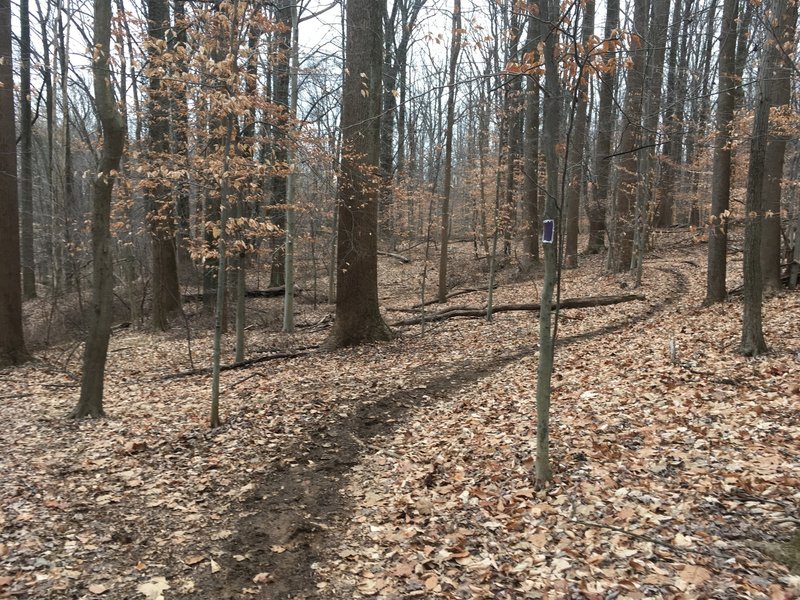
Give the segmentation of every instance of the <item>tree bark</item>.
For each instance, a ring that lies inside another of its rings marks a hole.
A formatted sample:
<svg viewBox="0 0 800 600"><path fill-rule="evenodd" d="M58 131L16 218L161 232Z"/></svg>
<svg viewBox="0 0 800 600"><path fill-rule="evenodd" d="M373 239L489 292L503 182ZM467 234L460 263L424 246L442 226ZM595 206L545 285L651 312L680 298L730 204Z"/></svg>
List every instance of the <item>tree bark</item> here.
<svg viewBox="0 0 800 600"><path fill-rule="evenodd" d="M782 288L781 271L781 241L782 237L781 220L781 202L784 161L789 137L780 123L776 123L776 127L772 127L768 138L766 150L763 198L765 203L765 211L762 229L760 264L765 292L773 292ZM776 51L776 59L768 78L767 93L769 105L776 108L775 113L779 120L793 117L795 109L790 105L793 66L791 58L798 10L796 1L788 3L783 21L773 23L776 40L782 50Z"/></svg>
<svg viewBox="0 0 800 600"><path fill-rule="evenodd" d="M103 416L103 401L104 375L112 316L113 270L110 239L110 217L112 193L124 146L124 122L117 108L111 84L109 65L111 18L111 0L96 0L94 4L94 20L92 73L94 81L95 102L103 133L102 156L93 185L92 244L93 272L91 314L83 361L83 370L79 403L70 415L75 418Z"/></svg>
<svg viewBox="0 0 800 600"><path fill-rule="evenodd" d="M168 330L170 317L182 308L177 269L174 211L171 196L171 189L163 183L162 177L157 177L145 191L152 246L153 296L151 321L153 328L163 331ZM151 165L166 165L170 154L169 125L169 101L166 97L159 74L164 68L159 50L160 44L164 42L169 23L167 0L148 0L148 52L150 64L148 93L149 97L148 116L148 145L149 161Z"/></svg>
<svg viewBox="0 0 800 600"><path fill-rule="evenodd" d="M460 0L454 0L452 20L451 45L448 72L448 93L446 109L444 172L440 239L441 239L438 288L438 298L441 303L446 302L447 290L447 278L448 248L450 229L450 211L452 180L452 157L453 135L456 93L455 79L461 42L461 5Z"/></svg>
<svg viewBox="0 0 800 600"><path fill-rule="evenodd" d="M3 258L0 262L0 354L0 367L18 364L29 358L24 342L22 318L22 293L20 277L21 260L20 251L16 140L15 136L14 95L12 56L11 7L10 0L0 0L0 252Z"/></svg>
<svg viewBox="0 0 800 600"><path fill-rule="evenodd" d="M769 31L761 52L761 61L758 77L758 93L751 137L745 208L745 234L743 272L743 313L741 351L743 355L754 356L767 352L767 346L763 333L762 315L763 283L760 260L762 229L764 214L764 177L767 140L769 129L770 99L769 81L780 58L781 49L776 42L781 39L780 33L776 35ZM776 0L770 5L772 22L779 28L785 25L787 18L787 0Z"/></svg>
<svg viewBox="0 0 800 600"><path fill-rule="evenodd" d="M536 405L537 427L537 444L535 468L535 480L537 487L545 487L552 477L552 472L549 457L549 422L551 395L551 384L555 350L555 328L553 323L552 304L559 269L557 248L560 226L558 194L559 160L556 149L558 143L561 118L562 88L555 56L557 39L558 3L554 0L544 0L541 4L541 20L545 39L544 48L545 77L544 100L544 125L542 133L542 144L544 148L547 175L546 198L543 216L545 221L552 220L554 224L552 243L543 243L544 273L541 295L541 309L539 313L539 339L540 347L537 371Z"/></svg>
<svg viewBox="0 0 800 600"><path fill-rule="evenodd" d="M277 48L276 59L273 64L273 101L284 110L273 128L273 146L274 160L279 172L272 177L272 198L270 212L270 217L273 224L282 229L287 227L286 219L287 185L288 175L286 171L288 160L288 140L290 92L290 60L293 0L279 0L276 4L276 17L281 27L275 34L275 39ZM285 239L274 235L271 239L273 248L271 266L270 287L282 286L285 282Z"/></svg>
<svg viewBox="0 0 800 600"><path fill-rule="evenodd" d="M20 0L20 141L20 177L19 186L21 218L21 252L23 296L28 300L36 297L36 286L34 248L33 213L33 152L31 96L31 60L30 21L29 0Z"/></svg>
<svg viewBox="0 0 800 600"><path fill-rule="evenodd" d="M634 0L634 30L631 37L632 64L627 73L626 83L627 87L624 112L625 123L620 146L620 150L623 154L619 162L618 195L616 210L615 243L615 259L612 265L613 272L620 273L630 269L632 256L634 227L634 202L636 198L638 182L638 158L642 137L642 106L646 65L645 41L648 34L648 12L646 0Z"/></svg>
<svg viewBox="0 0 800 600"><path fill-rule="evenodd" d="M539 259L539 221L538 217L539 207L538 191L539 181L538 175L539 159L539 84L538 77L530 73L527 78L527 82L525 103L523 189L523 208L522 247L521 266L523 271L528 272ZM526 52L531 53L535 51L539 38L539 27L532 12L528 17L526 45Z"/></svg>
<svg viewBox="0 0 800 600"><path fill-rule="evenodd" d="M719 90L714 147L712 186L711 213L708 228L708 263L705 305L721 302L726 298L727 243L727 226L732 168L731 157L731 126L734 114L736 81L735 77L738 0L724 0L719 62Z"/></svg>
<svg viewBox="0 0 800 600"><path fill-rule="evenodd" d="M596 190L594 202L587 207L590 228L588 252L598 252L604 248L606 228L605 220L609 199L609 182L612 161L610 157L614 118L613 114L615 90L617 50L614 44L614 49L608 57L600 76L600 95L595 152ZM604 35L606 40L615 43L612 39L619 26L619 0L608 0Z"/></svg>
<svg viewBox="0 0 800 600"><path fill-rule="evenodd" d="M648 54L645 85L647 92L643 99L643 131L642 140L643 150L638 153L638 174L635 241L636 245L632 266L635 276L635 287L640 287L642 278L644 257L646 251L651 201L653 194L653 171L655 159L656 137L659 121L663 73L669 14L669 0L652 0L652 22L649 28L647 44Z"/></svg>
<svg viewBox="0 0 800 600"><path fill-rule="evenodd" d="M390 339L393 335L381 316L378 303L377 278L377 226L379 183L378 163L379 155L383 36L382 31L383 0L348 0L346 7L346 69L343 86L341 122L343 137L341 167L337 200L338 215L336 322L327 343L330 348Z"/></svg>
<svg viewBox="0 0 800 600"><path fill-rule="evenodd" d="M588 0L585 4L582 27L582 38L580 43L583 49L583 54L574 47L576 61L579 65L578 75L579 79L576 86L577 105L575 111L573 136L569 142L568 173L568 184L565 201L566 205L566 231L564 268L578 268L578 243L581 189L585 174L584 155L588 101L588 73L585 72L591 38L594 34L595 0Z"/></svg>

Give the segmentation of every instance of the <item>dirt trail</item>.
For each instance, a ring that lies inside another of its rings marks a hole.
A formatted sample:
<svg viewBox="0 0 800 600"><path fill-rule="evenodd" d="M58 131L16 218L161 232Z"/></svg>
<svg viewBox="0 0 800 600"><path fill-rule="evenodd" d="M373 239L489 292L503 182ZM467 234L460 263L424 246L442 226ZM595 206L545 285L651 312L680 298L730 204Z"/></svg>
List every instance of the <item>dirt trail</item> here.
<svg viewBox="0 0 800 600"><path fill-rule="evenodd" d="M286 455L295 460L265 473L254 494L238 507L244 515L220 565L225 577L206 575L197 582L197 589L186 597L216 599L255 598L296 599L326 597L316 586L313 564L324 559L327 548L332 547L339 528L351 517L348 499L342 493L346 477L362 455L371 451L371 440L395 430L410 410L419 409L446 397L534 351L536 346L526 345L497 356L490 361L465 361L458 363L430 364L426 371L415 373L415 388L397 391L382 396L361 398L342 412L347 415L318 423L310 435L286 449ZM657 268L673 280L672 293L639 314L582 334L560 338L559 346L572 345L588 339L616 332L653 317L687 291L688 279L684 271L671 267ZM259 573L268 574L265 581L256 584L253 579ZM246 557L237 561L233 556Z"/></svg>

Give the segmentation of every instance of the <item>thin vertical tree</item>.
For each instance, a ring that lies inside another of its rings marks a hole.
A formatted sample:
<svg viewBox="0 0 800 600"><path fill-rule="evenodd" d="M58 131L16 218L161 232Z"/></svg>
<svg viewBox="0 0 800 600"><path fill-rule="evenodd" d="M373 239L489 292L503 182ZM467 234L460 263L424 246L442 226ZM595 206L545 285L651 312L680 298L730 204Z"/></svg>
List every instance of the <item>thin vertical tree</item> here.
<svg viewBox="0 0 800 600"><path fill-rule="evenodd" d="M455 79L461 44L461 0L454 0L453 7L451 41L447 80L448 92L446 108L445 141L444 172L440 240L441 238L439 273L438 292L437 298L440 303L446 302L447 291L448 259L448 247L451 216L450 212L452 183L453 153L453 133L455 117L456 86Z"/></svg>
<svg viewBox="0 0 800 600"><path fill-rule="evenodd" d="M393 335L381 316L378 301L377 262L377 225L380 179L378 174L383 50L382 20L385 0L348 0L346 4L346 66L342 95L341 129L343 137L337 200L338 220L337 251L337 290L335 324L326 345L336 347L390 339Z"/></svg>
<svg viewBox="0 0 800 600"><path fill-rule="evenodd" d="M23 295L27 299L36 298L36 285L34 253L33 206L33 147L31 93L31 45L29 0L20 0L20 177L19 186L21 218L21 239Z"/></svg>
<svg viewBox="0 0 800 600"><path fill-rule="evenodd" d="M564 268L576 268L578 264L578 257L579 212L582 182L585 176L584 159L584 149L586 137L586 126L588 106L588 74L585 63L589 60L591 50L590 45L594 30L595 6L594 0L588 0L585 5L581 30L581 40L574 39L573 45L574 59L578 68L578 80L575 90L577 100L574 118L574 131L569 145L568 168L568 184L565 201L566 207L566 228Z"/></svg>
<svg viewBox="0 0 800 600"><path fill-rule="evenodd" d="M618 273L630 270L632 257L634 226L634 202L637 194L638 178L638 154L641 150L642 122L642 108L647 57L645 43L648 33L648 4L646 0L634 0L634 30L631 34L630 49L632 63L627 72L623 131L620 146L621 158L618 164L619 169L615 232L615 255L611 270Z"/></svg>
<svg viewBox="0 0 800 600"><path fill-rule="evenodd" d="M595 171L596 183L594 201L586 207L589 218L589 239L588 252L599 252L605 245L606 211L609 200L609 184L611 168L611 142L613 134L613 113L615 93L617 48L619 43L616 32L619 26L619 0L609 0L606 4L606 19L604 33L605 43L609 48L602 66L599 79L599 105L597 123L597 135L595 149Z"/></svg>
<svg viewBox="0 0 800 600"><path fill-rule="evenodd" d="M523 204L524 224L522 230L522 249L521 264L523 271L529 271L534 263L539 260L539 224L538 220L539 204L539 179L538 175L539 163L539 113L540 109L539 94L539 77L532 73L527 76L524 123ZM533 58L541 32L533 12L528 14L525 62L530 62Z"/></svg>
<svg viewBox="0 0 800 600"><path fill-rule="evenodd" d="M552 306L559 266L557 249L560 227L559 184L559 158L556 150L559 140L559 129L561 120L562 88L556 56L557 38L559 27L559 6L556 0L543 0L540 5L540 13L544 38L544 56L545 76L542 141L544 151L547 177L545 205L543 215L544 222L551 224L549 242L543 244L544 270L539 317L539 357L537 371L536 404L537 427L536 442L535 483L539 487L545 486L552 476L549 454L549 426L552 376L555 348L555 331Z"/></svg>
<svg viewBox="0 0 800 600"><path fill-rule="evenodd" d="M105 368L112 317L113 271L111 247L110 218L113 187L117 176L125 141L125 125L117 106L112 87L110 69L111 0L97 0L94 4L94 19L92 61L92 71L96 109L103 133L102 153L93 184L92 230L91 234L93 268L91 314L89 321L83 361L80 398L70 417L77 418L103 416L103 396Z"/></svg>
<svg viewBox="0 0 800 600"><path fill-rule="evenodd" d="M734 116L736 79L735 72L736 56L738 0L724 0L723 8L719 63L719 91L716 118L716 132L714 144L711 208L708 227L708 259L706 294L704 304L708 305L725 300L727 296L726 285L728 225L728 217L732 171L731 150L731 128Z"/></svg>

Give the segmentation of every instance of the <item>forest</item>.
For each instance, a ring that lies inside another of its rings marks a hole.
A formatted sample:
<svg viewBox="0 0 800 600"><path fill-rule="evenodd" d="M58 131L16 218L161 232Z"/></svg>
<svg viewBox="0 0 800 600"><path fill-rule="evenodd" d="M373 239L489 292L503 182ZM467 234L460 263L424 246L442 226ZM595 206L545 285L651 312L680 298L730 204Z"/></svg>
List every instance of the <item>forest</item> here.
<svg viewBox="0 0 800 600"><path fill-rule="evenodd" d="M0 397L5 425L0 432L0 598L199 598L745 598L779 600L800 598L800 90L796 0L486 0L0 0Z"/></svg>

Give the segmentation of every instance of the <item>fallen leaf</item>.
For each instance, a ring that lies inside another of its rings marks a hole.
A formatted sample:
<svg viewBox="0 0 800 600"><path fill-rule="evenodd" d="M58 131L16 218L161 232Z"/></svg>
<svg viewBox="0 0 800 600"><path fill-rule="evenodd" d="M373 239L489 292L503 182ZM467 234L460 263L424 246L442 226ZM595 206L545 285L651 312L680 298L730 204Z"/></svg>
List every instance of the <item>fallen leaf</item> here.
<svg viewBox="0 0 800 600"><path fill-rule="evenodd" d="M253 577L253 583L260 584L269 582L273 579L271 574L266 572L261 572Z"/></svg>
<svg viewBox="0 0 800 600"><path fill-rule="evenodd" d="M191 555L183 559L185 564L191 566L195 565L205 560L205 556L201 555Z"/></svg>
<svg viewBox="0 0 800 600"><path fill-rule="evenodd" d="M88 590L92 593L97 595L105 593L109 589L105 585L101 584L93 584L88 586Z"/></svg>
<svg viewBox="0 0 800 600"><path fill-rule="evenodd" d="M699 585L703 583L709 579L711 575L709 571L701 566L697 565L686 565L680 572L681 579L690 584Z"/></svg>
<svg viewBox="0 0 800 600"><path fill-rule="evenodd" d="M138 586L137 590L145 596L149 600L164 600L163 591L171 588L165 577L152 577L149 581Z"/></svg>
<svg viewBox="0 0 800 600"><path fill-rule="evenodd" d="M210 565L212 574L218 572L222 569L221 568L217 562L212 559L210 559Z"/></svg>

